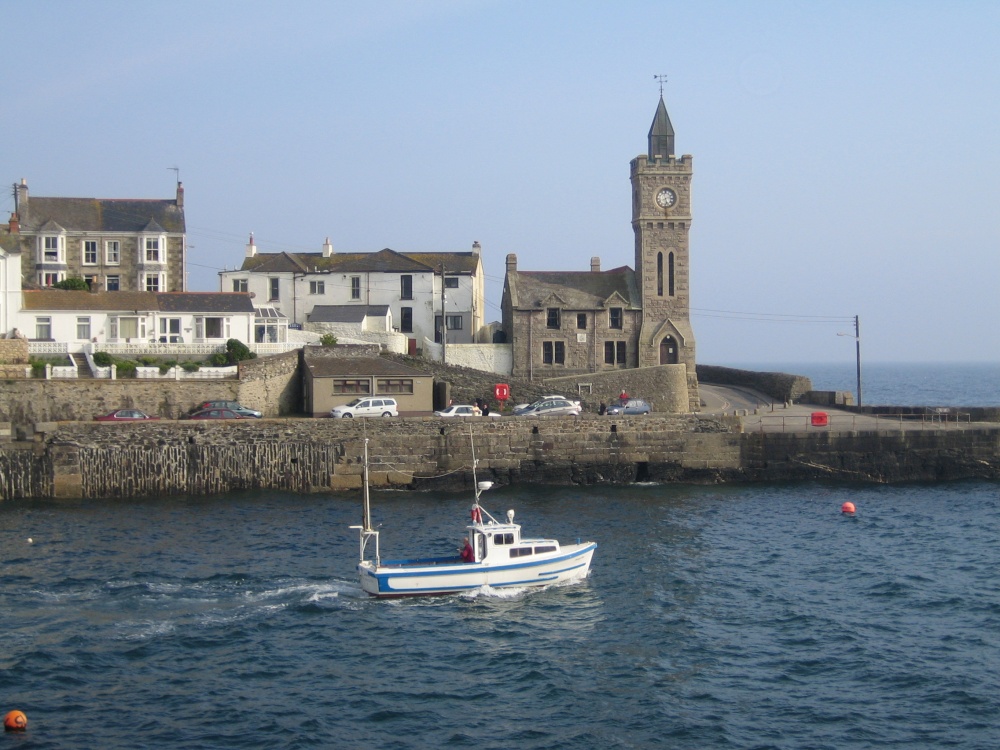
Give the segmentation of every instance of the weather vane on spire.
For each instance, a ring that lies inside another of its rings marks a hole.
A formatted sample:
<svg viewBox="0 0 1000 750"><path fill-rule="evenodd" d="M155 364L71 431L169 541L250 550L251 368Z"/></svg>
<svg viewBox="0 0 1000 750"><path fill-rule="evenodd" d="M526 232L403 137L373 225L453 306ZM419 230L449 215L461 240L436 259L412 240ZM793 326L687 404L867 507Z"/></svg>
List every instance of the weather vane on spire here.
<svg viewBox="0 0 1000 750"><path fill-rule="evenodd" d="M653 79L659 81L660 94L662 98L663 92L663 86L667 79L667 74L655 74Z"/></svg>

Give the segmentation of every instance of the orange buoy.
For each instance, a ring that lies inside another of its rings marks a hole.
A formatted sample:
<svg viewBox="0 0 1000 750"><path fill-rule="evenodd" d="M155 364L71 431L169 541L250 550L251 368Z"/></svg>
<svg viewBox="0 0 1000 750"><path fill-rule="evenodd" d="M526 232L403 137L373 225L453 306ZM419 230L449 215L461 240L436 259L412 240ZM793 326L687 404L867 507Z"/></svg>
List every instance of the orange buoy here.
<svg viewBox="0 0 1000 750"><path fill-rule="evenodd" d="M4 720L4 727L5 731L25 731L27 726L28 721L26 715L22 712L18 710L12 710L5 715Z"/></svg>
<svg viewBox="0 0 1000 750"><path fill-rule="evenodd" d="M851 502L848 501L843 503L841 507L841 512L845 514L855 514L855 505Z"/></svg>

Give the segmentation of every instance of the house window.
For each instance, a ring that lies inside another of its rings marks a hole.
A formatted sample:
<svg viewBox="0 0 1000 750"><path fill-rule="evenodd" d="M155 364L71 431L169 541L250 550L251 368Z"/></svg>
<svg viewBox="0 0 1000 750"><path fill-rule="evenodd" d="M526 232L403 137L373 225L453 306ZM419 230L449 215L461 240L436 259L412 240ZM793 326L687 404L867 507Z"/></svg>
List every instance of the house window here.
<svg viewBox="0 0 1000 750"><path fill-rule="evenodd" d="M542 344L543 354L543 364L565 364L565 344L561 341L547 341Z"/></svg>
<svg viewBox="0 0 1000 750"><path fill-rule="evenodd" d="M587 328L587 313L577 313L577 328L583 330Z"/></svg>
<svg viewBox="0 0 1000 750"><path fill-rule="evenodd" d="M401 315L400 322L400 328L401 332L411 333L413 330L413 309L410 307L401 307L400 310Z"/></svg>
<svg viewBox="0 0 1000 750"><path fill-rule="evenodd" d="M450 288L457 289L459 286L459 278L456 276L447 277L447 275L444 280L444 284L445 288Z"/></svg>
<svg viewBox="0 0 1000 750"><path fill-rule="evenodd" d="M233 292L248 292L248 279L233 279Z"/></svg>
<svg viewBox="0 0 1000 750"><path fill-rule="evenodd" d="M367 379L333 379L333 394L370 394L370 381Z"/></svg>
<svg viewBox="0 0 1000 750"><path fill-rule="evenodd" d="M361 299L361 276L351 276L351 300L357 300Z"/></svg>
<svg viewBox="0 0 1000 750"><path fill-rule="evenodd" d="M149 292L157 292L161 291L160 284L160 274L146 274L144 283L145 285L145 290Z"/></svg>
<svg viewBox="0 0 1000 750"><path fill-rule="evenodd" d="M270 286L270 294L269 301L277 301L280 299L279 294L280 284L280 279L276 277L269 278Z"/></svg>
<svg viewBox="0 0 1000 750"><path fill-rule="evenodd" d="M463 317L460 315L445 315L446 323L447 330L461 330L463 327Z"/></svg>
<svg viewBox="0 0 1000 750"><path fill-rule="evenodd" d="M120 241L115 240L105 242L106 253L105 258L107 264L116 265L120 264Z"/></svg>
<svg viewBox="0 0 1000 750"><path fill-rule="evenodd" d="M52 287L52 286L65 278L65 272L44 272L39 275L39 283L43 286L48 287Z"/></svg>
<svg viewBox="0 0 1000 750"><path fill-rule="evenodd" d="M181 330L181 318L161 318L159 321L159 343L182 343Z"/></svg>
<svg viewBox="0 0 1000 750"><path fill-rule="evenodd" d="M145 258L147 262L160 262L160 242L159 238L147 237L145 240Z"/></svg>
<svg viewBox="0 0 1000 750"><path fill-rule="evenodd" d="M109 339L124 339L145 338L145 328L146 322L145 318L131 317L109 317Z"/></svg>
<svg viewBox="0 0 1000 750"><path fill-rule="evenodd" d="M106 291L120 291L120 277L117 275L110 275L106 277Z"/></svg>
<svg viewBox="0 0 1000 750"><path fill-rule="evenodd" d="M548 308L547 310L546 327L550 329L560 329L560 310L557 308Z"/></svg>
<svg viewBox="0 0 1000 750"><path fill-rule="evenodd" d="M325 294L325 281L310 281L310 294L315 295L321 295Z"/></svg>
<svg viewBox="0 0 1000 750"><path fill-rule="evenodd" d="M623 308L611 308L609 311L609 327L612 329L623 329Z"/></svg>
<svg viewBox="0 0 1000 750"><path fill-rule="evenodd" d="M196 338L201 339L218 339L229 338L229 319L220 317L197 317L195 321L196 323Z"/></svg>
<svg viewBox="0 0 1000 750"><path fill-rule="evenodd" d="M42 262L49 263L60 263L64 262L62 237L58 236L44 236L42 239Z"/></svg>
<svg viewBox="0 0 1000 750"><path fill-rule="evenodd" d="M627 345L625 341L614 342L610 341L605 342L605 364L610 365L626 365Z"/></svg>
<svg viewBox="0 0 1000 750"><path fill-rule="evenodd" d="M36 326L35 339L48 340L52 338L52 332L51 317L36 317Z"/></svg>
<svg viewBox="0 0 1000 750"><path fill-rule="evenodd" d="M96 265L98 262L98 241L85 240L84 243L83 264L88 265Z"/></svg>
<svg viewBox="0 0 1000 750"><path fill-rule="evenodd" d="M385 394L413 394L413 380L405 378L378 378L376 381L376 393Z"/></svg>
<svg viewBox="0 0 1000 750"><path fill-rule="evenodd" d="M401 275L400 280L400 293L401 299L408 300L412 300L413 296L412 283L413 279L412 275Z"/></svg>
<svg viewBox="0 0 1000 750"><path fill-rule="evenodd" d="M91 337L91 321L90 317L77 317L77 325L76 338L79 340L89 340Z"/></svg>

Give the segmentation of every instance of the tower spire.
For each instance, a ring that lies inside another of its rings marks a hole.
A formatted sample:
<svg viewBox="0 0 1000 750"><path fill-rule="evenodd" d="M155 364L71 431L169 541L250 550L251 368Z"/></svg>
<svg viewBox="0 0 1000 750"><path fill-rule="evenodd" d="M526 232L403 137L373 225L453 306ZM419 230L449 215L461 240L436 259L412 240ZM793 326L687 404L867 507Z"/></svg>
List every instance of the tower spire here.
<svg viewBox="0 0 1000 750"><path fill-rule="evenodd" d="M674 155L674 132L663 98L663 85L667 78L665 74L654 75L654 79L659 82L660 90L660 97L657 109L648 136L648 156L651 160L657 157L663 157Z"/></svg>

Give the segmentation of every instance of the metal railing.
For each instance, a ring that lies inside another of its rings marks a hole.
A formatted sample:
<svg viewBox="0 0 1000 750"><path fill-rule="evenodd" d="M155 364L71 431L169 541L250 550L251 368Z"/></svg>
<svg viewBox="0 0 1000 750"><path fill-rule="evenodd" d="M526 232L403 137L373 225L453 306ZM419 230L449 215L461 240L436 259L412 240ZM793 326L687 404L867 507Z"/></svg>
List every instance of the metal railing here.
<svg viewBox="0 0 1000 750"><path fill-rule="evenodd" d="M971 414L949 410L932 411L924 413L827 414L824 420L816 422L811 414L785 415L766 415L746 419L753 431L791 432L814 431L865 431L939 429L971 424ZM759 424L753 424L754 420L759 420Z"/></svg>

